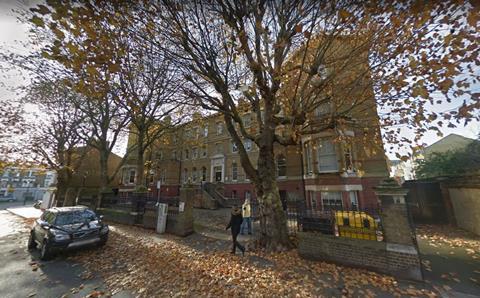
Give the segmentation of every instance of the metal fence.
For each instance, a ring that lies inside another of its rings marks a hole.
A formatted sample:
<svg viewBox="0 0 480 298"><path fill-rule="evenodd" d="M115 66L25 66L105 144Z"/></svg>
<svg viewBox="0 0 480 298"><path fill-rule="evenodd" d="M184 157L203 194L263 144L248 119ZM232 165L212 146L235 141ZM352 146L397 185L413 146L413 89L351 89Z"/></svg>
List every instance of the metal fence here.
<svg viewBox="0 0 480 298"><path fill-rule="evenodd" d="M177 212L179 204L179 197L155 197L148 195L140 195L122 196L106 194L102 199L100 208L106 208L125 211L130 212L134 212L141 216L147 211L151 210L156 211L158 203L163 203L168 204L169 208L169 214L179 213Z"/></svg>
<svg viewBox="0 0 480 298"><path fill-rule="evenodd" d="M288 230L290 234L295 234L299 231L327 234L342 237L368 240L383 241L383 230L378 208L349 208L345 206L330 206L330 208L313 208L309 206L303 201L296 201L294 202L288 202L284 208L286 213Z"/></svg>

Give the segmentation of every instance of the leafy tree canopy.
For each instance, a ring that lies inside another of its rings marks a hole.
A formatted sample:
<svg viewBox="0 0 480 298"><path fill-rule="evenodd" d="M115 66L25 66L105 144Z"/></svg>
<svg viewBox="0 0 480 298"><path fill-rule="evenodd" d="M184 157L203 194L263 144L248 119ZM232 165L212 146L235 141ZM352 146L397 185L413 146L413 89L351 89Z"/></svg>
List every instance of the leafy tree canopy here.
<svg viewBox="0 0 480 298"><path fill-rule="evenodd" d="M452 150L442 153L433 153L425 159L420 161L416 171L419 178L429 178L443 176L453 176L473 174L480 173L480 141L474 141L464 148L456 150Z"/></svg>

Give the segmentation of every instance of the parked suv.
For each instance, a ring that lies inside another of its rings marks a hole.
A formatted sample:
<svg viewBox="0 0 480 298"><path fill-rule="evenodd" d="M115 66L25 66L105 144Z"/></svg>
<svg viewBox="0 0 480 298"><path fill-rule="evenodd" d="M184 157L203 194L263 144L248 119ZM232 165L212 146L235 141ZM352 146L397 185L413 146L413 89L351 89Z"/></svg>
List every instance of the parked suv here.
<svg viewBox="0 0 480 298"><path fill-rule="evenodd" d="M95 244L101 246L107 242L109 230L109 226L102 222L102 216L98 217L94 212L86 207L79 206L73 207L56 207L46 210L36 222L31 230L28 242L28 249L33 249L39 246L41 253L41 259L44 260L51 258L57 251Z"/></svg>

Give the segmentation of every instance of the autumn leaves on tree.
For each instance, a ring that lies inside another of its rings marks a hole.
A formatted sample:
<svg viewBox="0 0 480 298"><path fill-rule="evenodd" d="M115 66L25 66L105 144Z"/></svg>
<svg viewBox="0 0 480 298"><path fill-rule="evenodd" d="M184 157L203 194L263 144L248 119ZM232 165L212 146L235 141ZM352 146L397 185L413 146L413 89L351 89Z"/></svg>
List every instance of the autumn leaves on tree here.
<svg viewBox="0 0 480 298"><path fill-rule="evenodd" d="M261 233L264 245L271 249L281 249L290 245L276 179L274 144L299 145L302 134L329 130L335 133L337 142L348 142L347 128L364 126L366 141L382 131L385 141L400 146L415 146L414 141L400 139L401 128L406 127L415 132L417 140L429 130L441 131L446 124L455 125L478 116L480 105L479 95L471 86L478 83L479 74L474 65L478 58L478 8L467 2L448 1L423 3L416 1L392 1L387 3L347 1L195 1L145 0L135 4L103 2L48 1L48 6L38 5L31 20L36 27L48 30L54 40L43 48L43 57L59 62L76 79L69 82L69 86L95 103L110 98L112 105L125 111L126 122L138 135L137 154L140 159L162 129L152 129L159 123L178 120L178 109L187 104L212 113L220 113L233 140L236 144L245 173L254 185L260 205ZM259 147L258 163L251 162L243 144L243 139L249 139ZM308 116L327 104L328 108L323 121L313 123ZM253 125L247 127L242 116L247 110L254 113ZM448 109L434 108L445 105Z"/></svg>

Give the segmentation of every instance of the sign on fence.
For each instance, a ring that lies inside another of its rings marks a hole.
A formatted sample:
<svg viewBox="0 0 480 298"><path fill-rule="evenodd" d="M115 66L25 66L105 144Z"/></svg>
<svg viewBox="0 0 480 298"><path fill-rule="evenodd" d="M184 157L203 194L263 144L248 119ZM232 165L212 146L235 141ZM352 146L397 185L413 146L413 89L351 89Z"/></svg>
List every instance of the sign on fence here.
<svg viewBox="0 0 480 298"><path fill-rule="evenodd" d="M165 233L167 218L168 208L168 204L163 203L159 203L158 206L158 215L156 232L161 234Z"/></svg>
<svg viewBox="0 0 480 298"><path fill-rule="evenodd" d="M185 202L179 202L179 212L184 212L185 204Z"/></svg>

